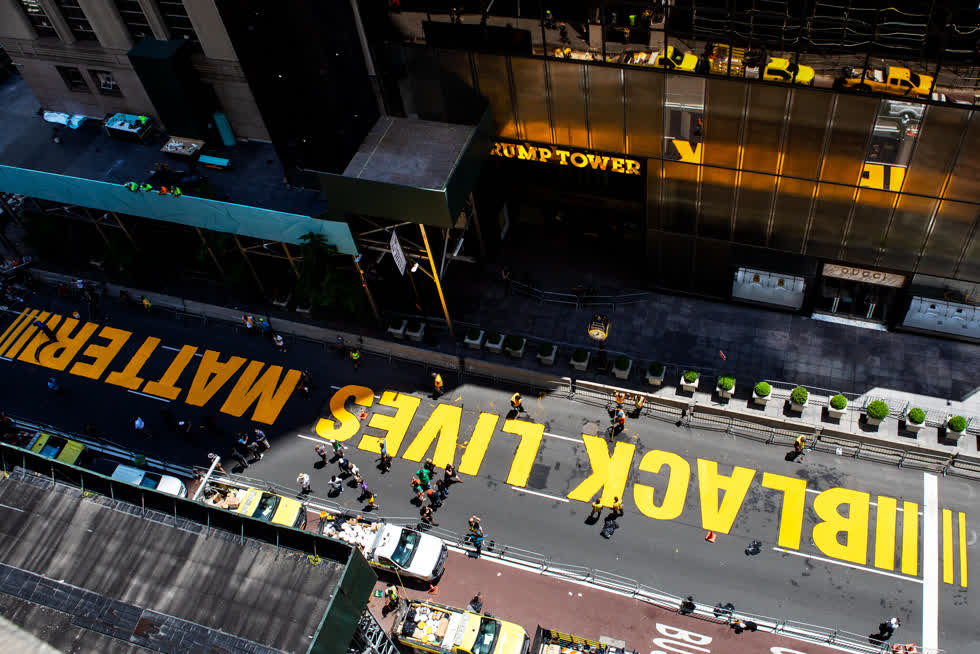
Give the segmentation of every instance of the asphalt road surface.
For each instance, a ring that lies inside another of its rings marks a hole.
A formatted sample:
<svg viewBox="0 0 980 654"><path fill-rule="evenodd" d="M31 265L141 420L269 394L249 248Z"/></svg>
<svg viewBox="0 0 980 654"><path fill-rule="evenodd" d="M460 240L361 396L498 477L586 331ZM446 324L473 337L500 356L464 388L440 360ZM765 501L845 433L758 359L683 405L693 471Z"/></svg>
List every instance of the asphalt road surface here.
<svg viewBox="0 0 980 654"><path fill-rule="evenodd" d="M968 514L978 489L971 482L811 452L802 463L788 460L788 451L716 433L681 428L652 418L630 419L614 447L602 436L610 419L604 409L556 396L525 396L526 415L507 421L511 389L445 372L446 394L435 400L424 368L365 355L358 371L329 346L290 342L282 353L267 339L241 329L108 303L98 326L60 320L77 307L68 300L35 295L29 305L57 334L57 344L32 331L30 314L6 313L1 328L3 407L11 413L77 431L92 423L108 438L180 463L206 465L209 450L228 456L236 432L258 425L269 435L273 448L245 474L297 489L296 474L310 472L315 495L325 496L335 466L315 467L314 445L324 437L340 438L377 496L382 516L417 517L408 483L421 459L454 460L466 483L456 484L435 518L444 527L464 533L469 515L480 515L489 541L520 547L565 564L606 571L676 595L693 594L702 603L731 602L741 611L868 634L892 614L902 619L901 641L941 647L950 652L980 652L980 629L969 603L969 578L978 579L976 529ZM626 508L611 539L600 536L604 520L588 520L594 495L609 505L617 495ZM226 432L223 437L199 428L186 441L166 429L167 414L202 424L209 416ZM397 454L391 472L383 476L374 466L378 444L386 436L389 451ZM311 370L316 385L309 399L291 390L300 370ZM357 493L351 488L336 499L357 509ZM53 394L44 383L53 374L63 391ZM148 425L142 434L132 428L136 415ZM745 552L754 539L761 543L757 555ZM704 540L710 529L717 542Z"/></svg>

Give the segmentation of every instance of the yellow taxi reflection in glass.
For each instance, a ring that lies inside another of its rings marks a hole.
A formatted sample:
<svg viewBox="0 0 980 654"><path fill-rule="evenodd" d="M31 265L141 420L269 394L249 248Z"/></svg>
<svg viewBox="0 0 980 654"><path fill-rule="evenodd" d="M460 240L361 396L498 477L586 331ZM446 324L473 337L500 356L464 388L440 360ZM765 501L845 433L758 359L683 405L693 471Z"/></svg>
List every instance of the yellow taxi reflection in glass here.
<svg viewBox="0 0 980 654"><path fill-rule="evenodd" d="M657 53L650 65L671 70L678 70L694 72L698 65L699 59L696 55L686 52L682 52L672 46L667 46L665 49Z"/></svg>
<svg viewBox="0 0 980 654"><path fill-rule="evenodd" d="M815 72L813 68L805 65L798 65L785 58L774 58L770 59L763 72L763 79L767 81L774 81L788 83L794 83L804 85L812 85L815 77Z"/></svg>

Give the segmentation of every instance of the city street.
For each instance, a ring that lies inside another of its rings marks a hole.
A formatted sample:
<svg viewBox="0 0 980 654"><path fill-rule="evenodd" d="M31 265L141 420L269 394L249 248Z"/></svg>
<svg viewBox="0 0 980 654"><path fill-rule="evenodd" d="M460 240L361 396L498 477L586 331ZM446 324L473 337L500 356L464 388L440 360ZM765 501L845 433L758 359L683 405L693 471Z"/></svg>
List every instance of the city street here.
<svg viewBox="0 0 980 654"><path fill-rule="evenodd" d="M741 611L868 635L892 615L904 623L894 641L937 645L949 652L980 652L980 635L969 599L969 578L979 575L976 530L969 513L977 489L967 481L818 453L793 462L788 451L720 434L681 428L649 418L629 419L614 449L604 436L610 416L602 409L557 396L526 395L521 418L508 421L509 397L515 391L444 371L447 392L437 400L424 368L365 355L357 371L329 345L287 341L286 353L260 334L104 301L99 325L60 319L78 307L68 300L36 295L28 303L33 313L4 313L0 351L7 373L3 378L3 408L11 414L79 432L92 423L104 437L182 464L206 465L208 451L228 458L235 433L258 425L268 434L272 448L244 474L297 489L296 474L310 473L314 496L325 497L336 464L316 467L315 444L337 437L376 494L381 516L418 517L408 484L420 461L431 456L439 468L452 459L465 483L455 485L434 519L444 528L463 533L469 515L480 516L489 541L529 550L559 563L604 571L707 604L732 603ZM600 495L607 507L619 496L625 508L611 539L600 536L604 519L589 520L591 501ZM170 417L204 423L211 416L225 435L198 428L186 440L167 429ZM391 471L383 476L374 464L382 437L395 458ZM293 391L301 370L312 372L314 387L309 399ZM59 334L57 345L30 325L35 316ZM350 487L337 500L356 510L358 492ZM62 389L57 395L45 386L52 374ZM132 428L137 415L147 422L143 433ZM758 554L746 549L759 540Z"/></svg>

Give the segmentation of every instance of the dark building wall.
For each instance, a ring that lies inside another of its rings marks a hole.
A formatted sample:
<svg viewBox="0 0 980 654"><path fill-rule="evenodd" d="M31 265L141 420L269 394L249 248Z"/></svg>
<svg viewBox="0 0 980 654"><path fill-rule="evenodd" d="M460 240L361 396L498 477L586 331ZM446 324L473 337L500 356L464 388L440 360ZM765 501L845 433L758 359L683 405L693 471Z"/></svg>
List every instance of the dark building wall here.
<svg viewBox="0 0 980 654"><path fill-rule="evenodd" d="M313 0L219 0L217 4L236 53L287 175L296 178L298 168L341 173L380 114L368 74L350 2L320 2Z"/></svg>

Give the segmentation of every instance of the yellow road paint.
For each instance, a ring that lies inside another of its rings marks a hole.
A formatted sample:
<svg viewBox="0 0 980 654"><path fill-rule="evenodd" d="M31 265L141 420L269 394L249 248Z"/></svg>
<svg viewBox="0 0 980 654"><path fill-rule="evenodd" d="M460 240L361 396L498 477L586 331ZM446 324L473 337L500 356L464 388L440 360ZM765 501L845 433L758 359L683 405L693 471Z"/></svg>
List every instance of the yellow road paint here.
<svg viewBox="0 0 980 654"><path fill-rule="evenodd" d="M241 367L247 359L239 356L232 356L224 363L218 361L220 353L212 350L205 350L199 363L185 400L187 404L194 406L204 406L231 378Z"/></svg>
<svg viewBox="0 0 980 654"><path fill-rule="evenodd" d="M176 383L197 352L197 346L184 345L174 358L161 378L155 381L146 382L143 392L172 400L176 399L182 390Z"/></svg>
<svg viewBox="0 0 980 654"><path fill-rule="evenodd" d="M364 434L359 444L359 449L380 455L381 440L386 440L386 451L392 457L397 456L412 421L421 403L421 399L408 395L385 391L378 402L382 406L391 407L396 409L395 415L390 416L379 413L373 413L367 425L386 433L383 439L372 435Z"/></svg>
<svg viewBox="0 0 980 654"><path fill-rule="evenodd" d="M570 499L589 503L596 494L602 490L601 503L606 506L611 506L616 496L622 500L635 451L635 445L623 442L617 442L611 456L605 439L598 436L584 434L582 435L592 470L591 474L566 496Z"/></svg>
<svg viewBox="0 0 980 654"><path fill-rule="evenodd" d="M766 488L781 491L783 496L777 543L780 547L799 550L800 546L806 498L806 480L765 472L763 476L761 485Z"/></svg>
<svg viewBox="0 0 980 654"><path fill-rule="evenodd" d="M147 337L137 351L125 366L121 372L110 372L106 377L105 382L126 388L130 390L138 390L145 380L137 375L160 343L160 339L153 337Z"/></svg>
<svg viewBox="0 0 980 654"><path fill-rule="evenodd" d="M718 463L698 458L697 462L698 470L698 482L700 493L702 521L702 528L720 533L728 534L750 487L756 471L752 469L735 466L730 476L718 474ZM719 504L718 493L719 489L724 491L723 498Z"/></svg>
<svg viewBox="0 0 980 654"><path fill-rule="evenodd" d="M0 337L0 351L3 351L9 337L16 335L16 334L26 321L26 316L30 310L26 307L11 323L6 329Z"/></svg>
<svg viewBox="0 0 980 654"><path fill-rule="evenodd" d="M35 319L44 322L50 314L47 312L35 312L29 315L25 325L12 345L5 351L4 355L13 359L24 346L37 332L37 327L32 323Z"/></svg>
<svg viewBox="0 0 980 654"><path fill-rule="evenodd" d="M259 374L266 364L260 361L251 361L237 380L220 410L221 412L238 417L242 416L251 405L256 404L250 419L267 424L273 424L298 383L301 375L299 370L289 369L279 382L283 370L282 366L270 365L259 378Z"/></svg>
<svg viewBox="0 0 980 654"><path fill-rule="evenodd" d="M544 425L520 420L505 420L501 431L505 433L518 435L521 439L512 462L506 483L519 487L525 487L535 459L539 450L544 430Z"/></svg>
<svg viewBox="0 0 980 654"><path fill-rule="evenodd" d="M131 332L106 326L99 331L98 337L108 339L110 344L103 346L91 342L80 357L89 357L94 360L90 363L76 361L69 373L95 380L99 380L106 369L131 336Z"/></svg>
<svg viewBox="0 0 980 654"><path fill-rule="evenodd" d="M675 453L659 450L650 450L643 456L638 466L638 470L657 474L666 465L669 471L668 484L661 504L657 506L654 500L654 488L640 483L634 483L633 491L634 501L639 511L648 517L660 520L671 520L680 516L683 511L691 473L690 466L687 461Z"/></svg>
<svg viewBox="0 0 980 654"><path fill-rule="evenodd" d="M340 442L347 441L360 431L360 419L346 410L346 403L348 399L353 398L354 403L365 408L372 407L374 400L374 391L368 387L356 385L347 385L337 390L328 402L331 414L337 423L323 417L319 420L315 428L316 433L323 438L336 440Z"/></svg>
<svg viewBox="0 0 980 654"><path fill-rule="evenodd" d="M918 504L910 501L903 501L901 573L917 577L918 569L919 516L918 511Z"/></svg>
<svg viewBox="0 0 980 654"><path fill-rule="evenodd" d="M420 462L438 437L435 452L432 458L436 467L442 468L448 463L453 462L457 445L462 413L462 408L458 406L449 404L438 404L402 456L403 459Z"/></svg>
<svg viewBox="0 0 980 654"><path fill-rule="evenodd" d="M953 584L955 580L954 575L953 533L952 516L952 511L949 509L942 509L942 528L943 550L942 558L943 562L943 582L949 584Z"/></svg>
<svg viewBox="0 0 980 654"><path fill-rule="evenodd" d="M874 566L881 569L894 570L894 566L897 512L897 499L885 496L877 496L874 562Z"/></svg>
<svg viewBox="0 0 980 654"><path fill-rule="evenodd" d="M870 505L870 494L837 487L826 490L816 496L813 503L814 510L821 521L813 526L812 538L819 550L830 557L863 565L867 564L867 552ZM848 517L843 516L838 509L845 504L849 505ZM840 534L844 535L844 544L840 540Z"/></svg>
<svg viewBox="0 0 980 654"><path fill-rule="evenodd" d="M73 318L66 318L57 333L58 341L43 348L38 354L38 363L50 369L63 371L95 332L98 328L97 324L89 322L83 323L74 335L71 335L80 322Z"/></svg>
<svg viewBox="0 0 980 654"><path fill-rule="evenodd" d="M479 417L469 440L462 455L458 469L458 473L475 476L478 474L487 449L500 417L495 414L483 412Z"/></svg>
<svg viewBox="0 0 980 654"><path fill-rule="evenodd" d="M968 587L967 560L966 525L966 520L964 512L958 512L958 537L960 553L960 585L965 588Z"/></svg>
<svg viewBox="0 0 980 654"><path fill-rule="evenodd" d="M38 351L42 346L54 344L53 340L38 328L34 337L23 350L17 358L17 359L28 363L39 364L37 357ZM43 321L46 326L52 330L56 327L61 319L61 315L53 314Z"/></svg>

